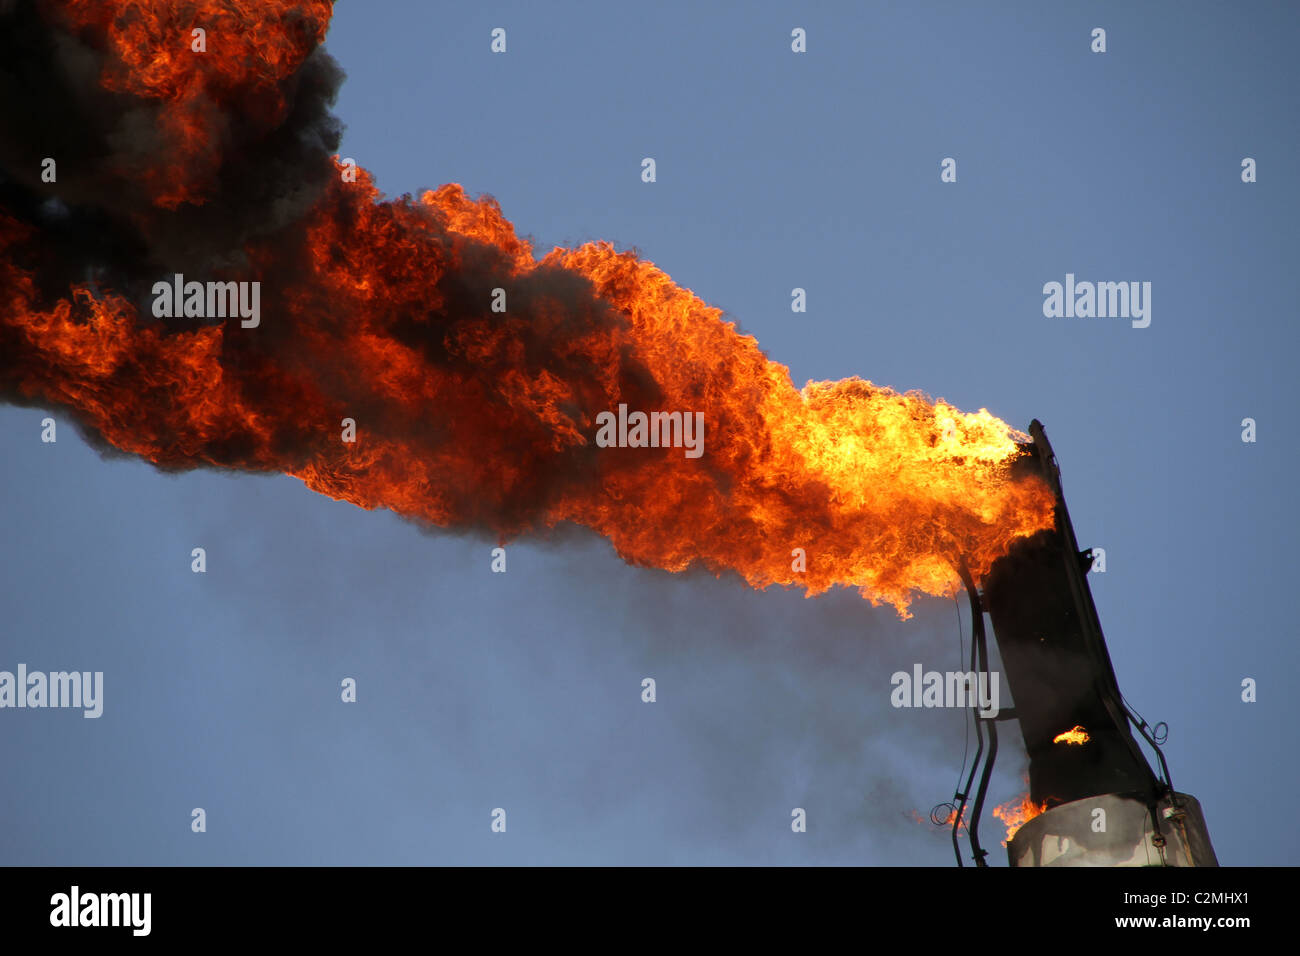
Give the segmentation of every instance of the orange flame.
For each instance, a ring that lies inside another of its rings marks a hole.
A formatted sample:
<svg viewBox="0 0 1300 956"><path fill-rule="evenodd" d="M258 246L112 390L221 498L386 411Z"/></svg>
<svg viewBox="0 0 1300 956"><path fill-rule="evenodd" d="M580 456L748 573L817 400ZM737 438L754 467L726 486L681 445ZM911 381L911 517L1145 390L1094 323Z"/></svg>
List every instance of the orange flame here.
<svg viewBox="0 0 1300 956"><path fill-rule="evenodd" d="M1090 741L1090 736L1081 725L1077 725L1070 730L1061 733L1053 738L1053 743L1058 744L1063 743L1069 745L1081 745Z"/></svg>
<svg viewBox="0 0 1300 956"><path fill-rule="evenodd" d="M385 508L440 527L484 529L502 541L569 522L600 532L627 562L679 572L693 565L737 573L753 587L795 586L812 595L845 585L905 616L916 594L950 596L960 586L951 561L963 554L977 580L1016 539L1052 525L1054 498L1040 480L1011 481L1008 470L1025 436L983 409L970 414L916 391L903 394L858 378L793 385L787 368L766 358L755 340L649 262L600 242L536 256L491 198L472 200L454 183L411 199L385 200L363 170L352 183L337 175L304 218L270 236L248 240L226 260L240 264L238 273L203 277L262 282L262 326L242 329L239 320L168 330L121 290L86 282L50 295L36 279L42 237L34 226L0 213L0 392L65 407L115 447L173 470L209 465L292 474L317 492L370 509ZM166 149L136 171L159 207L203 202L223 160L223 109L251 110L271 125L283 114L285 81L325 34L331 4L213 0L184 4L71 0L61 13L87 43L107 53L102 85L157 106ZM687 459L680 449L595 447L596 416L624 404L641 411L702 412L706 426L703 457ZM205 25L222 55L190 53L190 28ZM356 420L357 442L340 441L341 419ZM489 308L496 288L508 292L506 313Z"/></svg>
<svg viewBox="0 0 1300 956"><path fill-rule="evenodd" d="M947 815L942 821L935 821L933 814L924 816L914 809L908 812L915 823L922 824L928 824L938 829L951 828L957 817L958 812L956 806L950 806ZM966 831L966 820L962 819L957 825L959 831Z"/></svg>
<svg viewBox="0 0 1300 956"><path fill-rule="evenodd" d="M1023 825L1048 810L1048 803L1036 804L1027 791L1020 796L998 806L993 809L993 815L1006 825L1006 834L1001 843L1004 848Z"/></svg>
<svg viewBox="0 0 1300 956"><path fill-rule="evenodd" d="M282 122L287 106L281 85L324 38L332 12L332 0L191 0L185 3L157 0L112 3L107 0L67 0L45 4L48 18L56 19L93 49L105 53L100 82L105 89L155 103L159 108L149 152L166 159L165 163L147 162L130 171L152 189L154 204L171 209L185 202L201 205L218 172L222 155L231 144L222 141L228 129L222 114L237 108L246 120L251 110L265 129ZM203 52L197 51L195 30L202 30Z"/></svg>

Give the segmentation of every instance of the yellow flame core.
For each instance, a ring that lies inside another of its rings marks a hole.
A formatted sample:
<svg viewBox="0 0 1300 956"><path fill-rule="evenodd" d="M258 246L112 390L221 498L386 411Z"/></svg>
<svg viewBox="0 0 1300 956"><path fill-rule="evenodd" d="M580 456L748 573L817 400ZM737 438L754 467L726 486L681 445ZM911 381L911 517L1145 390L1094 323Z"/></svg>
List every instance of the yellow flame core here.
<svg viewBox="0 0 1300 956"><path fill-rule="evenodd" d="M1090 736L1082 726L1077 725L1070 730L1060 733L1053 740L1054 744L1082 745L1090 740Z"/></svg>

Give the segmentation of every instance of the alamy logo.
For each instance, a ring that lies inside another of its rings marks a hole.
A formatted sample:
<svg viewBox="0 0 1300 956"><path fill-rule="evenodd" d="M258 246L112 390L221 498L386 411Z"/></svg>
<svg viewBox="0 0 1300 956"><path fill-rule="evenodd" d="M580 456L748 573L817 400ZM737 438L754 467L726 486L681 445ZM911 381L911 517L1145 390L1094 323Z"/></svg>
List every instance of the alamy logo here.
<svg viewBox="0 0 1300 956"><path fill-rule="evenodd" d="M210 281L205 283L197 281L185 282L183 274L174 274L173 281L160 280L151 288L154 298L152 313L156 318L213 318L240 317L242 328L256 328L260 323L260 282Z"/></svg>
<svg viewBox="0 0 1300 956"><path fill-rule="evenodd" d="M96 893L81 894L78 885L73 885L68 893L56 893L51 898L50 925L56 927L131 927L135 936L149 936L151 929L151 893Z"/></svg>
<svg viewBox="0 0 1300 956"><path fill-rule="evenodd" d="M1065 283L1050 281L1043 286L1044 301L1043 315L1050 318L1075 318L1121 318L1132 319L1131 325L1135 328L1147 328L1151 321L1151 282L1075 282L1074 273L1067 273Z"/></svg>
<svg viewBox="0 0 1300 956"><path fill-rule="evenodd" d="M103 708L103 672L28 672L25 664L19 663L16 673L0 670L0 708L83 708L83 718L99 718Z"/></svg>
<svg viewBox="0 0 1300 956"><path fill-rule="evenodd" d="M894 708L915 707L934 707L963 708L979 706L980 717L993 718L1000 712L998 672L924 672L921 664L915 663L911 674L901 671L895 673L890 677L894 689L891 693L891 703Z"/></svg>
<svg viewBox="0 0 1300 956"><path fill-rule="evenodd" d="M597 447L679 447L685 449L685 458L698 458L703 454L704 432L704 412L653 412L648 414L640 411L627 412L627 404L619 403L617 416L611 410L597 413L596 422L599 427L596 436Z"/></svg>

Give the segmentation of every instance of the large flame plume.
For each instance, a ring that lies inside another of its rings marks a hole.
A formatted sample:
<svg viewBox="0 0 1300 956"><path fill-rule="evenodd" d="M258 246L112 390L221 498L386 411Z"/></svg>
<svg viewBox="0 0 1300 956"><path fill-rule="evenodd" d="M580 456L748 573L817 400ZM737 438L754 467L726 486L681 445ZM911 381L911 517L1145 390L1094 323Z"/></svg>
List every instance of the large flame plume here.
<svg viewBox="0 0 1300 956"><path fill-rule="evenodd" d="M949 595L960 585L952 563L961 554L978 579L1015 539L1051 525L1053 496L1038 480L1009 480L1022 435L983 409L969 414L917 392L902 394L858 378L794 387L787 368L768 359L752 338L649 262L602 242L535 255L491 198L470 199L458 185L386 200L363 169L352 179L336 159L340 128L327 110L342 75L321 47L331 12L329 2L72 1L0 8L0 56L13 67L0 86L0 393L13 402L62 407L107 444L170 469L215 466L292 474L318 493L448 528L480 529L503 541L571 522L605 535L629 563L677 571L695 565L737 573L753 586L797 585L812 595L841 584L902 613L917 594ZM153 318L149 289L179 271L188 279L261 281L261 325ZM677 448L597 448L595 416L624 404L637 411L704 412L704 456L690 460ZM7 84L43 89L50 103L24 107ZM45 155L59 161L55 183L40 178ZM343 418L356 421L356 443L340 440ZM505 289L506 312L492 312L493 289ZM195 28L206 30L206 53L191 49Z"/></svg>

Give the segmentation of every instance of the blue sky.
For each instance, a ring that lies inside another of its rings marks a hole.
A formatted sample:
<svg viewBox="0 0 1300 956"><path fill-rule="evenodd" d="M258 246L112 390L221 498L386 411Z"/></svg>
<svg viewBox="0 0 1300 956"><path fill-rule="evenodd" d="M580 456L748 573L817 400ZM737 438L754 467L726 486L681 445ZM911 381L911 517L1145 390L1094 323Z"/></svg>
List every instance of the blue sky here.
<svg viewBox="0 0 1300 956"><path fill-rule="evenodd" d="M347 126L343 147L393 196L453 181L493 197L540 251L599 238L636 250L733 319L800 383L855 375L992 412L1021 428L1042 419L1057 452L1080 545L1106 548L1107 572L1090 579L1122 691L1150 721L1167 720L1173 782L1201 800L1221 863L1290 864L1300 850L1300 826L1286 813L1261 813L1300 788L1290 730L1300 669L1293 600L1297 388L1293 281L1299 192L1286 164L1300 149L1294 115L1296 10L1289 4L997 5L990 11L957 4L436 4L340 2L326 45L348 73L336 110ZM434 533L310 493L296 479L198 472L172 477L134 460L102 458L65 427L54 445L39 442L41 409L1 408L0 668L104 670L105 713L3 711L0 860L7 863L628 863L951 864L947 837L909 819L951 796L963 753L961 713L891 709L889 675L914 663L956 669L959 628L953 601L923 600L907 623L849 593L754 592L735 579L627 568L603 541L584 536L511 545L506 575L489 573L491 541ZM1151 281L1152 323L1043 317L1041 286L1070 272L1080 279ZM1024 762L1018 745L1004 748L991 801L1017 796ZM790 832L790 808L808 809L808 833ZM358 679L358 703L339 701L340 679ZM509 52L490 54L490 30L505 27ZM939 183L942 158L958 160L958 182ZM807 29L808 53L790 52L791 28ZM790 312L791 288L807 289L808 313ZM1240 701L1242 678L1259 680L1258 703ZM492 808L507 808L507 833L489 832ZM194 546L207 548L208 573L190 573ZM1090 31L1107 29L1107 53L1090 53ZM207 833L190 832L191 808L207 810ZM658 702L640 702L644 676L658 680ZM1240 182L1245 156L1258 160L1258 183ZM658 182L640 182L644 156L656 158ZM1240 421L1257 419L1258 442L1242 443Z"/></svg>

